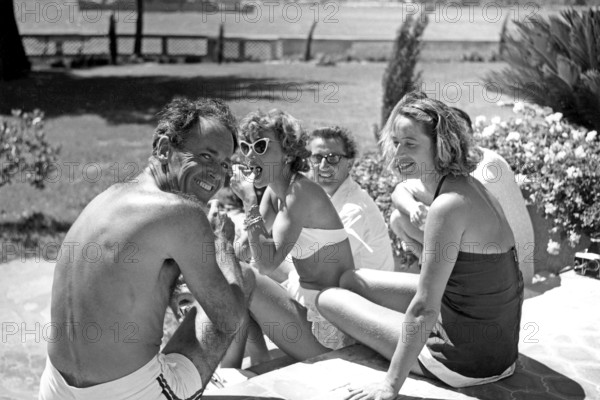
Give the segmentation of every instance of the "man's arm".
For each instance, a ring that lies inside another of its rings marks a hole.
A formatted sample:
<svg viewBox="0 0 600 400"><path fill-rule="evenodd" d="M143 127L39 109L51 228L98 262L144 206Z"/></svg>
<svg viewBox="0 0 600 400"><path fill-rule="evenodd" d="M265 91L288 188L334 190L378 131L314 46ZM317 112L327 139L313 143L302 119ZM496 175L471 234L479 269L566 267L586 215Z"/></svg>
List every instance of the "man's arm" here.
<svg viewBox="0 0 600 400"><path fill-rule="evenodd" d="M176 217L170 221L169 244L169 257L176 261L191 293L201 306L218 330L232 334L247 310L247 301L253 285L252 279L243 275L235 256L232 240L222 228L222 224L218 226L216 238L206 217L199 207L185 205L179 207Z"/></svg>
<svg viewBox="0 0 600 400"><path fill-rule="evenodd" d="M413 190L411 190L409 181L400 182L395 188L391 196L392 204L393 202L394 207L404 214L408 215L420 204L425 204L426 206L430 205L422 202L417 199Z"/></svg>
<svg viewBox="0 0 600 400"><path fill-rule="evenodd" d="M416 227L422 230L427 216L428 210L432 200L432 196L427 192L420 180L412 179L398 184L391 196L393 205L402 213L408 215L412 224Z"/></svg>

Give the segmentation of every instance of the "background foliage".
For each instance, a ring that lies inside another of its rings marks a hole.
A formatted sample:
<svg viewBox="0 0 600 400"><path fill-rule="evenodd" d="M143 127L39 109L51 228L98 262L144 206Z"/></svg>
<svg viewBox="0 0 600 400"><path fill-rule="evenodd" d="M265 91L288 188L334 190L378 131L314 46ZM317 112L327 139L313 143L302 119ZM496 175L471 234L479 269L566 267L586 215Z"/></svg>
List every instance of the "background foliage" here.
<svg viewBox="0 0 600 400"><path fill-rule="evenodd" d="M489 74L486 80L489 84L500 88L503 92L513 94L518 99L523 99L542 106L547 106L560 113L572 122L590 129L600 130L600 10L589 9L580 12L573 10L563 10L559 16L551 16L547 19L539 17L519 22L514 22L517 27L518 36L506 35L502 60L509 64L503 71Z"/></svg>
<svg viewBox="0 0 600 400"><path fill-rule="evenodd" d="M480 145L496 151L505 158L515 173L519 184L528 202L536 205L553 224L551 232L555 238L568 238L572 247L578 243L582 233L594 238L600 234L600 167L600 141L597 136L597 132L567 122L561 113L554 113L551 109L517 101L512 109L520 116L502 121L499 116L489 122L483 117L477 117L475 123L475 133ZM550 254L558 254L558 242L551 239L547 249Z"/></svg>

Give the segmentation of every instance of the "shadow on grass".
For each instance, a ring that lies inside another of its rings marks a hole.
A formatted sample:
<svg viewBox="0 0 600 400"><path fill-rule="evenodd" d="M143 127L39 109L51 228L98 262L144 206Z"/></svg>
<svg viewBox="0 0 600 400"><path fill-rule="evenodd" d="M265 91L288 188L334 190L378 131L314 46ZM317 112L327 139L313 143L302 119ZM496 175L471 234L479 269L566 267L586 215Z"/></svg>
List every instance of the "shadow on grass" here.
<svg viewBox="0 0 600 400"><path fill-rule="evenodd" d="M8 262L20 258L22 259L32 257L39 259L51 260L55 260L62 242L66 233L71 226L71 222L59 221L40 212L24 215L16 221L0 221L0 239L2 243L0 263Z"/></svg>
<svg viewBox="0 0 600 400"><path fill-rule="evenodd" d="M230 102L234 101L255 102L263 100L268 101L293 101L302 92L310 93L315 91L314 82L282 82L277 80L256 78L243 78L238 76L184 77L160 75L144 76L104 76L82 77L63 71L35 71L26 79L0 83L0 114L10 114L11 109L19 108L25 110L42 109L48 117L57 117L65 115L98 114L112 124L135 123L153 123L156 114L164 105L178 95L190 98L205 97L217 98Z"/></svg>

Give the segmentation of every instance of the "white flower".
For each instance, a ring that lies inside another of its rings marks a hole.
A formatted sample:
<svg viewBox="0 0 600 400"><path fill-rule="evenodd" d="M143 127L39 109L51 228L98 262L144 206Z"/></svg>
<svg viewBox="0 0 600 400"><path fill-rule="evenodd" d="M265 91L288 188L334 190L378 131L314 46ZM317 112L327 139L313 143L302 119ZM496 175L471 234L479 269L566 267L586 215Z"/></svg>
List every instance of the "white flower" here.
<svg viewBox="0 0 600 400"><path fill-rule="evenodd" d="M486 116L482 115L480 115L475 118L475 125L480 126L478 125L483 125L487 120Z"/></svg>
<svg viewBox="0 0 600 400"><path fill-rule="evenodd" d="M489 137L493 135L496 131L496 125L489 125L483 129L481 133L482 137Z"/></svg>
<svg viewBox="0 0 600 400"><path fill-rule="evenodd" d="M571 247L575 247L579 242L581 237L581 235L574 232L571 232L569 236L569 243Z"/></svg>
<svg viewBox="0 0 600 400"><path fill-rule="evenodd" d="M559 123L562 118L563 114L559 112L556 113L552 114L551 114L545 117L545 120L550 124L554 122L555 122Z"/></svg>
<svg viewBox="0 0 600 400"><path fill-rule="evenodd" d="M35 126L41 123L42 122L42 118L38 117L37 117L33 119L32 124Z"/></svg>
<svg viewBox="0 0 600 400"><path fill-rule="evenodd" d="M501 123L501 118L498 116L496 116L491 119L491 123L497 125Z"/></svg>
<svg viewBox="0 0 600 400"><path fill-rule="evenodd" d="M547 252L552 255L558 255L560 252L560 244L550 239L548 242L547 248Z"/></svg>
<svg viewBox="0 0 600 400"><path fill-rule="evenodd" d="M545 213L549 215L551 215L555 213L557 209L557 208L554 204L548 203L546 204L545 205Z"/></svg>
<svg viewBox="0 0 600 400"><path fill-rule="evenodd" d="M597 134L597 133L595 130L593 131L588 132L585 138L586 142L591 142L596 138Z"/></svg>
<svg viewBox="0 0 600 400"><path fill-rule="evenodd" d="M506 129L508 125L507 122L503 121L500 123L500 127Z"/></svg>
<svg viewBox="0 0 600 400"><path fill-rule="evenodd" d="M518 101L514 103L513 110L514 113L520 113L524 111L525 110L525 106L523 102L519 101Z"/></svg>
<svg viewBox="0 0 600 400"><path fill-rule="evenodd" d="M522 123L522 119L520 118L518 118L514 121L515 125L520 125Z"/></svg>
<svg viewBox="0 0 600 400"><path fill-rule="evenodd" d="M567 177L571 178L575 178L579 176L581 176L581 171L579 168L572 166L571 166L566 169L566 171Z"/></svg>
<svg viewBox="0 0 600 400"><path fill-rule="evenodd" d="M521 187L525 184L530 183L530 181L528 177L526 175L522 174L515 174L515 181L518 186Z"/></svg>
<svg viewBox="0 0 600 400"><path fill-rule="evenodd" d="M514 131L513 131L509 133L506 138L506 141L519 141L520 139L520 135L518 132Z"/></svg>
<svg viewBox="0 0 600 400"><path fill-rule="evenodd" d="M571 135L573 138L573 139L577 141L582 139L585 137L585 133L579 130L572 129L571 131Z"/></svg>
<svg viewBox="0 0 600 400"><path fill-rule="evenodd" d="M556 124L556 129L555 127L556 132L563 132L563 126L560 124ZM566 133L565 134L564 132L563 137L567 138Z"/></svg>
<svg viewBox="0 0 600 400"><path fill-rule="evenodd" d="M535 144L532 142L530 141L526 143L523 146L524 149L530 152L534 152L536 149Z"/></svg>
<svg viewBox="0 0 600 400"><path fill-rule="evenodd" d="M585 158L587 155L582 145L580 145L575 149L574 153L577 158Z"/></svg>
<svg viewBox="0 0 600 400"><path fill-rule="evenodd" d="M567 157L565 156L567 155L565 151L563 149L556 154L556 160L559 161L560 161Z"/></svg>

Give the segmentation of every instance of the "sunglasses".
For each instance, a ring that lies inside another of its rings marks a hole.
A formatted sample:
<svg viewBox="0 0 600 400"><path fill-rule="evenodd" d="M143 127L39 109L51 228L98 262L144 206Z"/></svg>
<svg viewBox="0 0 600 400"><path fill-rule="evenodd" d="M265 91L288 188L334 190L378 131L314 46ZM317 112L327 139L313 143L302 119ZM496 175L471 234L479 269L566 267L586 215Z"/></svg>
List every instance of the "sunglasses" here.
<svg viewBox="0 0 600 400"><path fill-rule="evenodd" d="M331 153L326 155L316 154L311 155L309 158L311 162L312 163L316 165L321 163L323 159L326 159L327 163L331 165L337 165L341 160L341 159L346 157L347 156L343 155Z"/></svg>
<svg viewBox="0 0 600 400"><path fill-rule="evenodd" d="M268 138L261 138L252 143L247 142L243 140L239 140L240 149L243 155L247 157L250 153L250 150L252 150L259 155L263 155L267 150L270 141L277 142L279 141Z"/></svg>

